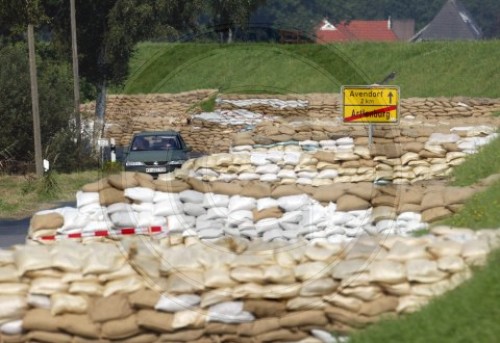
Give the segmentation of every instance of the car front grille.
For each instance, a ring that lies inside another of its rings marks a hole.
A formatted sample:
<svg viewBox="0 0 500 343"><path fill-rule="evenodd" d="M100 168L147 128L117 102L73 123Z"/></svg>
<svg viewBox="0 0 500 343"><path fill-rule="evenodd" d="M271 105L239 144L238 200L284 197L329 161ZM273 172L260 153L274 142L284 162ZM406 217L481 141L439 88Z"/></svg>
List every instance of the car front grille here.
<svg viewBox="0 0 500 343"><path fill-rule="evenodd" d="M156 163L154 162L144 162L145 165L149 166L153 166L157 165L159 166L166 165L167 163L167 161L156 161Z"/></svg>

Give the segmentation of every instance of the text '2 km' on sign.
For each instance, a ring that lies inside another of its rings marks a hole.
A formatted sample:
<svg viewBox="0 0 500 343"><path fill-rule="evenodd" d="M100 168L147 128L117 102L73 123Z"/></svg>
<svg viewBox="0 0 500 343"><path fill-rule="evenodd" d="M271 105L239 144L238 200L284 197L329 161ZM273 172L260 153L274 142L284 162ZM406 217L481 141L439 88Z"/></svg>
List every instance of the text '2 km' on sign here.
<svg viewBox="0 0 500 343"><path fill-rule="evenodd" d="M342 86L342 97L343 121L346 123L370 123L389 124L398 123L399 119L399 108L400 90L398 86L380 86L375 85L371 86Z"/></svg>

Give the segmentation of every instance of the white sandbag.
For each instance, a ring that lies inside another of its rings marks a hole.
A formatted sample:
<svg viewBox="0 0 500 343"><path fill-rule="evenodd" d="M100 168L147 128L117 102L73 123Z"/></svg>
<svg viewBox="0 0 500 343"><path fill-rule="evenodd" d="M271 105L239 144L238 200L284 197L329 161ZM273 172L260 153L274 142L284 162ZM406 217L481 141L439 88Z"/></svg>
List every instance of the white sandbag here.
<svg viewBox="0 0 500 343"><path fill-rule="evenodd" d="M297 224L301 221L303 214L303 212L299 210L295 211L285 212L282 217L278 219L280 223L280 224L287 223L297 223Z"/></svg>
<svg viewBox="0 0 500 343"><path fill-rule="evenodd" d="M337 170L333 169L327 169L320 171L316 177L314 178L319 179L334 179L338 177L339 173Z"/></svg>
<svg viewBox="0 0 500 343"><path fill-rule="evenodd" d="M326 215L327 215L327 209L319 204L315 203L314 204L307 206L303 209L303 215L300 224L305 226L310 225L314 225L319 223L324 220Z"/></svg>
<svg viewBox="0 0 500 343"><path fill-rule="evenodd" d="M266 157L268 160L274 163L275 163L279 162L283 160L284 152L280 151L275 151L269 150Z"/></svg>
<svg viewBox="0 0 500 343"><path fill-rule="evenodd" d="M410 212L403 212L399 214L397 218L397 221L409 221L420 222L422 217L420 213Z"/></svg>
<svg viewBox="0 0 500 343"><path fill-rule="evenodd" d="M428 142L432 144L453 143L458 142L456 141L460 140L460 136L457 134L452 134L436 133L432 133L429 137Z"/></svg>
<svg viewBox="0 0 500 343"><path fill-rule="evenodd" d="M97 192L89 192L77 191L76 196L76 204L77 208L80 208L86 205L93 204L99 204L99 193Z"/></svg>
<svg viewBox="0 0 500 343"><path fill-rule="evenodd" d="M269 164L270 162L271 161L267 160L267 155L262 153L251 152L250 159L251 164L255 165L256 166L261 166Z"/></svg>
<svg viewBox="0 0 500 343"><path fill-rule="evenodd" d="M190 216L194 216L197 217L202 215L206 213L206 211L204 207L200 204L189 203L185 203L183 206L183 209L184 213Z"/></svg>
<svg viewBox="0 0 500 343"><path fill-rule="evenodd" d="M279 205L277 200L269 197L264 197L266 198L261 198L257 200L257 202L256 207L257 211L261 211L265 209L276 207L280 206Z"/></svg>
<svg viewBox="0 0 500 343"><path fill-rule="evenodd" d="M153 202L155 191L152 189L144 187L134 187L130 188L126 188L124 191L124 196L135 201L145 202L149 202L149 203Z"/></svg>
<svg viewBox="0 0 500 343"><path fill-rule="evenodd" d="M328 147L332 147L337 145L337 142L334 140L321 140L319 143L323 148Z"/></svg>
<svg viewBox="0 0 500 343"><path fill-rule="evenodd" d="M322 142L328 142L326 141L322 141L318 142L313 140L304 140L299 142L299 146L303 147L305 146L314 147L318 147L321 143ZM334 146L335 145L335 141L333 141Z"/></svg>
<svg viewBox="0 0 500 343"><path fill-rule="evenodd" d="M204 193L192 190L185 190L179 193L180 200L184 203L189 203L202 204L204 199Z"/></svg>
<svg viewBox="0 0 500 343"><path fill-rule="evenodd" d="M167 221L168 229L170 232L181 232L185 230L194 228L195 224L196 224L196 220L194 217L182 214L173 214L175 215L170 215L167 217Z"/></svg>
<svg viewBox="0 0 500 343"><path fill-rule="evenodd" d="M279 206L287 212L295 211L301 209L310 203L310 199L308 195L304 194L300 194L302 195L298 195L284 196L277 199L278 201Z"/></svg>
<svg viewBox="0 0 500 343"><path fill-rule="evenodd" d="M81 244L71 241L61 241L51 249L52 264L53 268L56 268L65 272L80 272L87 254L86 249L82 248Z"/></svg>
<svg viewBox="0 0 500 343"><path fill-rule="evenodd" d="M236 180L238 176L237 174L221 173L218 178L219 181L226 182L230 182Z"/></svg>
<svg viewBox="0 0 500 343"><path fill-rule="evenodd" d="M131 211L129 212L116 212L111 214L110 219L113 224L117 227L136 227L138 224L139 218L139 214L135 212Z"/></svg>
<svg viewBox="0 0 500 343"><path fill-rule="evenodd" d="M215 207L215 208L222 207L228 207L230 198L228 195L218 194L213 193L209 192L210 193L205 193L202 205L206 208L210 208Z"/></svg>
<svg viewBox="0 0 500 343"><path fill-rule="evenodd" d="M259 180L261 176L262 175L255 173L245 172L238 175L237 179L241 181L246 181Z"/></svg>
<svg viewBox="0 0 500 343"><path fill-rule="evenodd" d="M13 320L15 321L10 321L5 323L0 326L0 333L7 335L18 335L22 334L23 330L23 325L22 327L23 321L21 320Z"/></svg>
<svg viewBox="0 0 500 343"><path fill-rule="evenodd" d="M179 201L169 200L165 200L165 201L157 203L155 203L153 213L156 216L167 216L184 213L183 212L183 206L181 202Z"/></svg>
<svg viewBox="0 0 500 343"><path fill-rule="evenodd" d="M278 172L277 176L278 178L283 179L296 179L297 177L297 176L294 170L286 169L282 169Z"/></svg>
<svg viewBox="0 0 500 343"><path fill-rule="evenodd" d="M201 300L200 296L193 294L186 294L175 296L162 294L156 304L154 308L158 311L169 312L177 312L190 309L199 304Z"/></svg>
<svg viewBox="0 0 500 343"><path fill-rule="evenodd" d="M209 229L205 229L197 231L197 236L201 239L215 239L224 236L224 230L219 228L211 228Z"/></svg>
<svg viewBox="0 0 500 343"><path fill-rule="evenodd" d="M120 250L118 247L105 243L96 243L88 246L89 251L82 268L83 274L107 274L119 269L125 262L126 257Z"/></svg>
<svg viewBox="0 0 500 343"><path fill-rule="evenodd" d="M81 230L82 233L92 233L98 231L103 231L110 230L113 225L113 223L112 222L104 221L97 221L93 220L88 222L87 223Z"/></svg>
<svg viewBox="0 0 500 343"><path fill-rule="evenodd" d="M230 212L227 218L226 223L229 225L234 225L236 226L246 221L253 221L253 215L252 211L248 210L236 210L238 211L234 211Z"/></svg>
<svg viewBox="0 0 500 343"><path fill-rule="evenodd" d="M206 219L209 220L223 218L227 218L229 214L229 209L226 207L211 207L213 208L209 208L206 214Z"/></svg>
<svg viewBox="0 0 500 343"><path fill-rule="evenodd" d="M443 279L447 276L447 273L439 270L436 262L424 259L416 259L412 260L406 261L406 269L407 277L409 281L414 281L422 283L432 283L437 282Z"/></svg>
<svg viewBox="0 0 500 343"><path fill-rule="evenodd" d="M180 202L180 197L178 193L174 193L158 191L155 191L154 195L153 200L154 203L158 203L167 201L176 202Z"/></svg>
<svg viewBox="0 0 500 343"><path fill-rule="evenodd" d="M279 180L278 176L275 174L264 174L258 179L262 182L268 182L270 183L275 182Z"/></svg>
<svg viewBox="0 0 500 343"><path fill-rule="evenodd" d="M281 169L278 165L274 164L265 164L267 165L263 165L256 168L255 172L258 174L277 174Z"/></svg>
<svg viewBox="0 0 500 343"><path fill-rule="evenodd" d="M335 212L333 213L329 213L328 218L328 223L331 225L343 225L356 217L347 212Z"/></svg>
<svg viewBox="0 0 500 343"><path fill-rule="evenodd" d="M231 196L228 207L230 212L238 211L241 210L245 210L250 211L255 208L256 204L256 200L254 198L239 196L239 195Z"/></svg>
<svg viewBox="0 0 500 343"><path fill-rule="evenodd" d="M284 163L290 165L298 165L300 160L300 155L302 155L298 152L285 152L283 159Z"/></svg>
<svg viewBox="0 0 500 343"><path fill-rule="evenodd" d="M106 212L109 214L112 214L116 212L126 212L133 211L132 205L127 203L115 203L110 205L106 208Z"/></svg>
<svg viewBox="0 0 500 343"><path fill-rule="evenodd" d="M259 233L263 233L267 231L278 229L280 228L280 221L276 218L265 218L255 223L255 230Z"/></svg>
<svg viewBox="0 0 500 343"><path fill-rule="evenodd" d="M45 295L35 294L28 293L27 298L27 303L30 307L37 308L50 309L52 305L50 296Z"/></svg>
<svg viewBox="0 0 500 343"><path fill-rule="evenodd" d="M212 169L210 168L200 168L196 170L196 176L205 177L217 177L218 175L218 173Z"/></svg>
<svg viewBox="0 0 500 343"><path fill-rule="evenodd" d="M154 204L150 202L143 202L141 203L135 203L131 205L132 210L136 212L153 212L154 210Z"/></svg>
<svg viewBox="0 0 500 343"><path fill-rule="evenodd" d="M225 302L210 306L207 314L209 323L210 322L237 323L241 323L254 321L255 317L249 312L243 310L243 302L231 301L233 302Z"/></svg>
<svg viewBox="0 0 500 343"><path fill-rule="evenodd" d="M85 313L88 309L88 302L86 298L82 296L78 295L60 294L52 294L51 299L51 303L52 305L51 310L51 314L54 316L67 313L72 313L81 314Z"/></svg>
<svg viewBox="0 0 500 343"><path fill-rule="evenodd" d="M223 226L222 220L208 219L205 218L205 216L201 216L196 218L195 230L197 231L215 228L219 228Z"/></svg>
<svg viewBox="0 0 500 343"><path fill-rule="evenodd" d="M86 214L92 214L98 212L102 212L106 210L106 207L101 206L99 203L90 203L92 204L85 205L79 208L79 212Z"/></svg>
<svg viewBox="0 0 500 343"><path fill-rule="evenodd" d="M16 247L14 254L14 259L18 272L20 276L29 271L51 268L52 264L52 259L49 251L47 246L39 246L32 245L28 246L20 246Z"/></svg>
<svg viewBox="0 0 500 343"><path fill-rule="evenodd" d="M270 242L277 239L285 238L284 235L284 231L280 229L276 228L275 229L269 230L264 232L262 236L262 240L265 242Z"/></svg>
<svg viewBox="0 0 500 343"><path fill-rule="evenodd" d="M336 140L336 145L341 146L353 146L354 144L354 139L351 137L343 137Z"/></svg>

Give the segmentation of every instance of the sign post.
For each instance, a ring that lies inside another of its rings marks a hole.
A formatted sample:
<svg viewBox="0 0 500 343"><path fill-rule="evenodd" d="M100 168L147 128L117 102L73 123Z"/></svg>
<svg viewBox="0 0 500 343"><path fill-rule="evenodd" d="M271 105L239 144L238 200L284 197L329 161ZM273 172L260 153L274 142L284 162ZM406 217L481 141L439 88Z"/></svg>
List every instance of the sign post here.
<svg viewBox="0 0 500 343"><path fill-rule="evenodd" d="M375 124L397 124L399 121L399 108L400 90L398 86L366 85L368 86L342 86L342 108L343 122L351 124L368 124L369 145L370 149L373 141L373 130Z"/></svg>

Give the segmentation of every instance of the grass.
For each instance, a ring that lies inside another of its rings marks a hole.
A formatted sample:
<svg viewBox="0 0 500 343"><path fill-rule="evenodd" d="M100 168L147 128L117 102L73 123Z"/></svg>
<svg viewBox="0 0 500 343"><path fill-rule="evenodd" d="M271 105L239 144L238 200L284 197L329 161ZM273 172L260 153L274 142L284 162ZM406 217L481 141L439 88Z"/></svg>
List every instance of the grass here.
<svg viewBox="0 0 500 343"><path fill-rule="evenodd" d="M453 184L457 186L466 186L471 185L483 178L496 173L500 173L500 136L489 144L481 148L480 152L473 155L469 155L464 163L456 167L455 168L453 174Z"/></svg>
<svg viewBox="0 0 500 343"><path fill-rule="evenodd" d="M487 97L500 98L500 78L493 77L500 68L500 63L496 56L500 48L500 40L477 42L367 43L352 43L323 45L311 44L295 45L261 44L254 43L229 45L184 43L140 43L130 65L130 77L121 91L131 94L165 92L178 92L203 88L213 88L228 93L242 92L251 93L288 93L339 92L341 84L363 84L380 82L392 71L396 71L396 77L390 83L401 86L402 97L455 96Z"/></svg>
<svg viewBox="0 0 500 343"><path fill-rule="evenodd" d="M38 210L51 207L53 202L64 201L74 201L76 192L85 184L96 181L99 177L99 172L95 171L86 171L86 172L67 174L54 174L36 181L33 177L4 175L0 177L0 193L3 197L0 201L0 218L19 218L31 215Z"/></svg>
<svg viewBox="0 0 500 343"><path fill-rule="evenodd" d="M474 277L452 291L441 297L435 299L427 306L420 311L397 320L392 320L379 323L353 335L349 341L350 343L405 342L425 343L430 342L450 343L469 342L497 342L500 335L500 306L500 289L498 285L500 281L500 250L491 255L487 266L475 272Z"/></svg>

